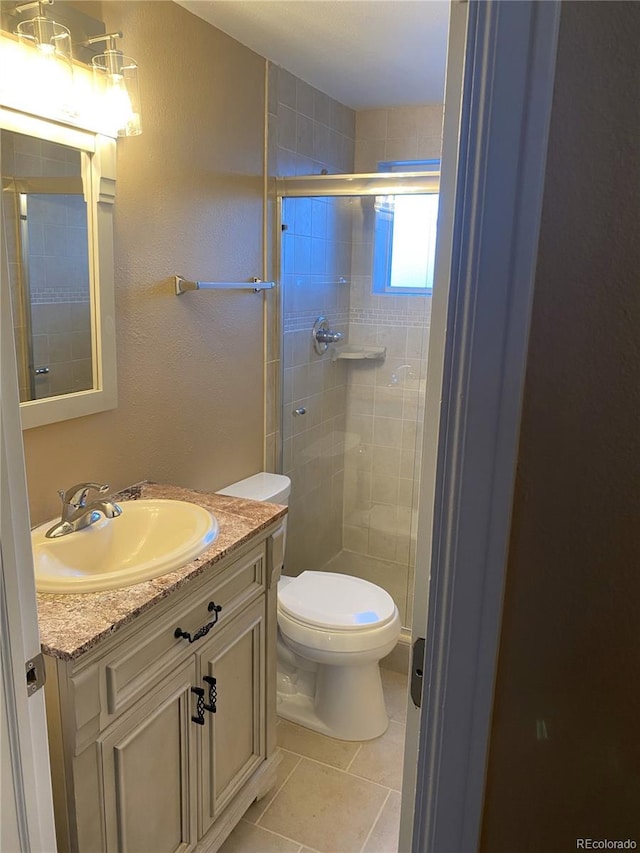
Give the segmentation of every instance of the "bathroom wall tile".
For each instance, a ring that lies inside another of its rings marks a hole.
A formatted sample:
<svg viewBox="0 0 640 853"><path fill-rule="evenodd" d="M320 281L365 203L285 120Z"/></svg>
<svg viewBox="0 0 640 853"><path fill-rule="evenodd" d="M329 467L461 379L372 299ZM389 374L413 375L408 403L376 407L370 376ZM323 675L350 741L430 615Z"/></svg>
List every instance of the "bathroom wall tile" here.
<svg viewBox="0 0 640 853"><path fill-rule="evenodd" d="M355 172L378 172L379 163L384 160L385 152L385 144L384 140L357 139L355 143L355 153L354 157L355 165Z"/></svg>
<svg viewBox="0 0 640 853"><path fill-rule="evenodd" d="M376 417L374 428L374 437L373 442L376 447L387 447L398 448L401 446L403 435L403 420L384 417Z"/></svg>
<svg viewBox="0 0 640 853"><path fill-rule="evenodd" d="M399 472L400 476L406 479L413 478L414 474L414 469L416 458L415 452L411 450L402 450L400 453Z"/></svg>
<svg viewBox="0 0 640 853"><path fill-rule="evenodd" d="M376 387L374 390L374 413L376 417L383 417L398 418L402 417L403 409L403 400L401 391L396 387Z"/></svg>
<svg viewBox="0 0 640 853"><path fill-rule="evenodd" d="M402 418L406 421L412 421L415 423L418 415L419 399L419 392L404 388L403 395Z"/></svg>
<svg viewBox="0 0 640 853"><path fill-rule="evenodd" d="M398 107L387 110L387 130L386 137L391 139L413 137L418 136L419 108L411 107Z"/></svg>
<svg viewBox="0 0 640 853"><path fill-rule="evenodd" d="M316 121L313 123L312 140L312 156L317 159L322 160L328 160L334 167L338 158L335 151L331 151L331 144L332 140L330 128Z"/></svg>
<svg viewBox="0 0 640 853"><path fill-rule="evenodd" d="M76 391L87 390L93 387L93 380L92 359L79 359L71 362L72 376L72 390Z"/></svg>
<svg viewBox="0 0 640 853"><path fill-rule="evenodd" d="M396 538L395 534L386 533L376 529L370 528L369 533L369 553L382 559L393 561L396 559Z"/></svg>
<svg viewBox="0 0 640 853"><path fill-rule="evenodd" d="M49 336L45 334L38 334L33 336L32 340L33 348L33 355L36 366L41 366L49 364Z"/></svg>
<svg viewBox="0 0 640 853"><path fill-rule="evenodd" d="M278 426L279 407L277 404L279 397L280 375L280 361L275 362L273 361L266 364L266 390L268 404L266 406L266 429L267 433L275 432Z"/></svg>
<svg viewBox="0 0 640 853"><path fill-rule="evenodd" d="M385 143L385 161L393 161L417 159L418 145L416 136L407 138L388 138Z"/></svg>
<svg viewBox="0 0 640 853"><path fill-rule="evenodd" d="M89 331L77 332L72 332L70 337L71 349L71 357L74 359L83 359L90 358L92 353L91 338L91 334ZM66 335L67 339L69 340L69 335Z"/></svg>
<svg viewBox="0 0 640 853"><path fill-rule="evenodd" d="M402 419L402 428L401 449L413 451L415 452L416 448L417 430L417 425L415 420L408 420Z"/></svg>
<svg viewBox="0 0 640 853"><path fill-rule="evenodd" d="M296 105L297 111L311 118L314 116L314 99L315 91L313 87L298 78L296 81Z"/></svg>
<svg viewBox="0 0 640 853"><path fill-rule="evenodd" d="M427 105L416 108L416 131L418 136L424 136L441 137L444 111L442 105Z"/></svg>
<svg viewBox="0 0 640 853"><path fill-rule="evenodd" d="M330 125L332 112L331 101L332 99L327 95L315 89L314 96L314 119L326 125Z"/></svg>
<svg viewBox="0 0 640 853"><path fill-rule="evenodd" d="M406 348L406 354L407 358L416 358L420 359L426 357L428 341L428 330L418 327L410 327L407 329ZM431 301L431 297L425 297L426 300Z"/></svg>
<svg viewBox="0 0 640 853"><path fill-rule="evenodd" d="M399 478L398 499L398 506L403 507L412 506L413 500L413 485L414 487L413 479L405 478Z"/></svg>
<svg viewBox="0 0 640 853"><path fill-rule="evenodd" d="M297 135L297 127L296 120L297 116L295 110L280 103L278 106L277 136L278 146L292 151L296 151Z"/></svg>
<svg viewBox="0 0 640 853"><path fill-rule="evenodd" d="M265 471L274 472L278 470L277 455L277 437L278 433L275 432L265 435L265 444L264 457Z"/></svg>
<svg viewBox="0 0 640 853"><path fill-rule="evenodd" d="M397 505L399 501L398 492L399 494L399 478L396 476L379 476L374 473L372 477L371 494L371 500L376 503L389 504Z"/></svg>
<svg viewBox="0 0 640 853"><path fill-rule="evenodd" d="M402 563L408 565L410 556L410 541L408 537L400 535L398 534L396 544L396 555L395 559L397 563ZM411 625L410 621L402 624Z"/></svg>
<svg viewBox="0 0 640 853"><path fill-rule="evenodd" d="M406 357L407 344L407 328L400 326L379 326L377 334L377 345L386 347L388 356Z"/></svg>
<svg viewBox="0 0 640 853"><path fill-rule="evenodd" d="M297 160L296 154L291 150L278 145L276 156L276 174L280 176L292 176L296 174Z"/></svg>
<svg viewBox="0 0 640 853"><path fill-rule="evenodd" d="M289 836L318 851L358 851L363 846L387 796L387 790L371 782L357 778L325 765L303 759L283 787L261 819L259 825L276 832L286 832ZM301 801L299 790L307 791L307 796ZM340 809L335 808L340 802Z"/></svg>
<svg viewBox="0 0 640 853"><path fill-rule="evenodd" d="M348 431L356 435L361 443L366 444L373 444L373 436L374 422L373 413L361 415L350 413L348 417Z"/></svg>
<svg viewBox="0 0 640 853"><path fill-rule="evenodd" d="M71 311L71 303L49 303L47 306L47 330L49 334L62 333L67 334L72 330Z"/></svg>
<svg viewBox="0 0 640 853"><path fill-rule="evenodd" d="M268 113L275 116L277 112L279 81L279 67L270 61L267 64L268 86L267 103ZM269 130L271 134L271 126Z"/></svg>
<svg viewBox="0 0 640 853"><path fill-rule="evenodd" d="M356 415L370 415L373 410L375 397L374 392L374 388L362 385L352 386L349 400L350 408L350 412Z"/></svg>
<svg viewBox="0 0 640 853"><path fill-rule="evenodd" d="M297 152L309 157L315 157L316 155L314 148L314 124L313 119L298 112L296 122L296 148Z"/></svg>
<svg viewBox="0 0 640 853"><path fill-rule="evenodd" d="M67 362L63 362L58 364L52 364L49 375L49 382L52 394L59 394L70 393L73 389L73 371L71 363Z"/></svg>
<svg viewBox="0 0 640 853"><path fill-rule="evenodd" d="M442 142L441 136L419 136L417 142L417 157L421 159L439 159L441 154Z"/></svg>
<svg viewBox="0 0 640 853"><path fill-rule="evenodd" d="M346 550L368 554L368 528L356 527L345 525L343 527L343 546Z"/></svg>
<svg viewBox="0 0 640 853"><path fill-rule="evenodd" d="M296 90L297 79L294 75L282 67L278 67L278 98L280 102L294 109L296 108L296 104L297 88Z"/></svg>
<svg viewBox="0 0 640 853"><path fill-rule="evenodd" d="M48 335L49 349L49 360L51 364L70 361L72 357L71 350L71 339L69 333L57 333Z"/></svg>
<svg viewBox="0 0 640 853"><path fill-rule="evenodd" d="M356 139L381 140L385 140L387 136L387 132L388 110L384 109L359 110L356 114L355 126L356 130Z"/></svg>

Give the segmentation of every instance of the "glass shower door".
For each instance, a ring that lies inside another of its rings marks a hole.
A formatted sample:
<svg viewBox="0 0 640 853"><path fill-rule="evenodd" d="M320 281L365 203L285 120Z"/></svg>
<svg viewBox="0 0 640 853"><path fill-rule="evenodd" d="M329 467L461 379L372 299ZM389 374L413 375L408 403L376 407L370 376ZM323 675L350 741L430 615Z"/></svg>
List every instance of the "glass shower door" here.
<svg viewBox="0 0 640 853"><path fill-rule="evenodd" d="M292 479L286 573L294 576L307 569L341 572L363 578L384 587L396 601L404 626L411 625L416 533L416 520L432 290L424 276L409 289L381 289L381 275L392 264L388 212L402 193L283 197L282 206L281 276L283 296L282 470ZM312 334L313 324L323 316L331 330L342 334L342 339L317 350ZM435 217L423 220L419 250L427 249L435 229ZM380 205L386 206L385 244L381 244ZM399 175L393 175L396 190L401 181ZM437 196L437 182L428 195Z"/></svg>

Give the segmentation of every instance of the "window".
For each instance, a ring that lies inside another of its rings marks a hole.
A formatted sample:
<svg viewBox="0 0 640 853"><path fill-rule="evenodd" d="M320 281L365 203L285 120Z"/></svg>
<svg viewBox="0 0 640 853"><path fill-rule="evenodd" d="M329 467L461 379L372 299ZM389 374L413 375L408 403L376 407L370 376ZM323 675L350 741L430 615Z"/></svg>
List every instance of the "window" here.
<svg viewBox="0 0 640 853"><path fill-rule="evenodd" d="M435 192L426 194L378 196L375 202L375 220L373 262L373 289L375 293L425 295L432 294L435 253L436 231L439 195ZM425 161L397 161L380 164L379 170L387 172L422 171L439 171L439 160Z"/></svg>

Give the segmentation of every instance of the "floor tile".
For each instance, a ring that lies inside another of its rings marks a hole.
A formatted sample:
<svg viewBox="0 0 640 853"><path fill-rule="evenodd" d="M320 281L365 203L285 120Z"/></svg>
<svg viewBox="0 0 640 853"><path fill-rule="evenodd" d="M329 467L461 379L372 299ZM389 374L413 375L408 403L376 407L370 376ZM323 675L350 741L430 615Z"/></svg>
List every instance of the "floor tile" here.
<svg viewBox="0 0 640 853"><path fill-rule="evenodd" d="M400 819L401 793L392 790L388 799L363 850L363 853L398 853L398 839Z"/></svg>
<svg viewBox="0 0 640 853"><path fill-rule="evenodd" d="M300 756L282 749L280 749L280 763L278 767L276 782L270 792L260 800L253 803L246 812L243 819L251 823L256 823L268 806L300 760Z"/></svg>
<svg viewBox="0 0 640 853"><path fill-rule="evenodd" d="M305 758L300 762L260 819L259 826L283 834L321 853L359 853L373 825L388 794L387 790L375 784Z"/></svg>
<svg viewBox="0 0 640 853"><path fill-rule="evenodd" d="M220 849L218 853L299 853L300 847L298 843L289 840L262 828L246 822L242 820L234 829Z"/></svg>
<svg viewBox="0 0 640 853"><path fill-rule="evenodd" d="M399 791L402 784L402 775L405 728L402 724L390 720L388 729L381 737L364 743L349 768L349 773L358 776Z"/></svg>
<svg viewBox="0 0 640 853"><path fill-rule="evenodd" d="M346 769L359 749L360 743L344 741L333 739L287 721L281 720L277 728L277 737L278 745L282 748L303 756L323 762L339 769Z"/></svg>
<svg viewBox="0 0 640 853"><path fill-rule="evenodd" d="M406 720L407 700L408 676L388 669L381 669L381 675L386 708L390 719L404 724Z"/></svg>

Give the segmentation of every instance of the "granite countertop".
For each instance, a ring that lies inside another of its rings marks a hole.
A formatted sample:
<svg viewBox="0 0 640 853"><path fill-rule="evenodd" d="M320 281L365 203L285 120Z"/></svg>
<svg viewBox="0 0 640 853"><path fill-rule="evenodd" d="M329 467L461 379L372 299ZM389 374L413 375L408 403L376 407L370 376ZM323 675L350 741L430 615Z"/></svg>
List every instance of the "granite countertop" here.
<svg viewBox="0 0 640 853"><path fill-rule="evenodd" d="M114 496L119 503L139 499L173 499L195 503L211 511L218 518L219 534L211 546L199 557L182 567L160 577L124 588L94 593L72 594L37 593L37 599L41 646L44 653L65 660L75 659L155 604L175 591L246 542L255 534L286 514L286 507L273 504L190 490L179 487L145 482L126 489Z"/></svg>

